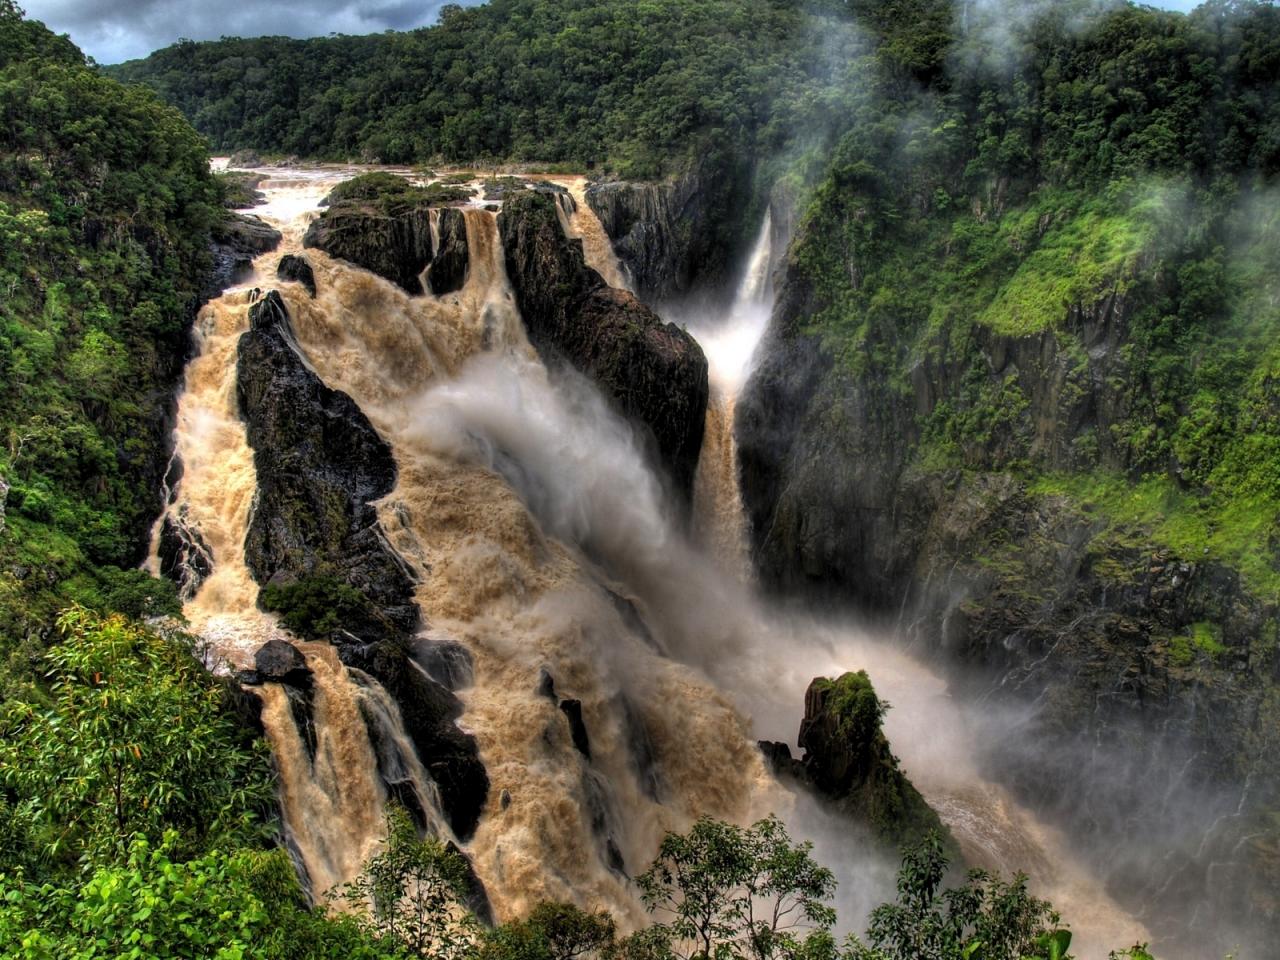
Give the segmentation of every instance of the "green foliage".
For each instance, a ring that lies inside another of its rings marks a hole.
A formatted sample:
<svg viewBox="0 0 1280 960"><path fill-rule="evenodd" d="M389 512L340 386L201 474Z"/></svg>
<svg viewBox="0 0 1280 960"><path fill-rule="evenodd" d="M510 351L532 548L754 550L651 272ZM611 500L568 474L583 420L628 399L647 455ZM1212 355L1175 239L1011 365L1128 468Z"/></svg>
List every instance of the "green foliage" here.
<svg viewBox="0 0 1280 960"><path fill-rule="evenodd" d="M181 43L111 70L116 77L147 84L180 109L220 149L250 148L313 157L376 159L396 163L498 159L611 166L636 177L682 169L694 157L723 154L729 144L772 154L799 132L824 130L830 125L835 88L860 40L844 14L808 14L799 3L774 0L648 0L492 0L484 5L454 9L434 28L369 37L227 39L214 43Z"/></svg>
<svg viewBox="0 0 1280 960"><path fill-rule="evenodd" d="M525 919L515 920L486 933L476 954L476 960L576 960L580 957L610 955L615 949L616 923L606 912L588 913L570 904L556 903L540 903Z"/></svg>
<svg viewBox="0 0 1280 960"><path fill-rule="evenodd" d="M243 883L235 860L215 851L185 862L175 859L179 841L171 832L156 847L144 838L133 839L121 864L99 867L83 880L64 886L31 884L0 872L0 951L16 960L75 960L208 957L214 960L236 960L259 955L253 948L269 917L263 905Z"/></svg>
<svg viewBox="0 0 1280 960"><path fill-rule="evenodd" d="M467 893L468 866L462 856L434 837L420 838L408 814L397 808L387 813L387 841L384 849L369 860L362 875L345 890L348 901L358 910L362 927L370 935L384 937L402 945L414 955L428 954L441 960L460 960L476 948L477 936L475 917L463 906Z"/></svg>
<svg viewBox="0 0 1280 960"><path fill-rule="evenodd" d="M209 229L219 212L220 192L209 170L205 144L177 113L144 90L122 86L88 68L78 50L7 4L0 18L0 112L4 129L0 161L0 477L9 487L0 537L0 654L13 669L0 688L32 679L24 666L47 640L56 611L74 601L105 611L123 608L133 614L170 613L177 609L170 592L127 571L142 559L146 531L157 510L164 459L166 413L185 350L185 329L207 270Z"/></svg>
<svg viewBox="0 0 1280 960"><path fill-rule="evenodd" d="M64 640L45 655L51 704L14 701L5 704L0 742L0 785L31 825L33 841L39 841L47 855L62 858L80 854L98 862L124 861L136 834L156 839L172 830L171 848L190 852L217 838L245 838L270 796L263 754L243 748L239 731L223 710L223 687L209 675L182 637L153 633L116 616L103 618L74 607L58 620Z"/></svg>
<svg viewBox="0 0 1280 960"><path fill-rule="evenodd" d="M277 583L269 584L261 591L260 600L264 609L281 614L284 625L299 636L317 639L326 639L346 623L370 616L373 608L364 594L335 577L327 575L317 575L285 584Z"/></svg>
<svg viewBox="0 0 1280 960"><path fill-rule="evenodd" d="M811 843L793 845L780 821L772 816L746 829L703 817L685 834L668 833L651 868L636 880L648 910L666 919L647 931L637 946L684 958L752 958L760 960L795 956L831 941L827 932L837 919L829 903L835 887L834 874L811 859Z"/></svg>
<svg viewBox="0 0 1280 960"><path fill-rule="evenodd" d="M1059 918L1047 903L1029 895L1023 875L1007 883L982 871L971 871L964 885L943 889L948 864L941 838L936 833L905 853L898 879L898 900L875 908L869 922L865 942L852 938L848 960L1060 960L1065 960L1071 934L1057 928Z"/></svg>

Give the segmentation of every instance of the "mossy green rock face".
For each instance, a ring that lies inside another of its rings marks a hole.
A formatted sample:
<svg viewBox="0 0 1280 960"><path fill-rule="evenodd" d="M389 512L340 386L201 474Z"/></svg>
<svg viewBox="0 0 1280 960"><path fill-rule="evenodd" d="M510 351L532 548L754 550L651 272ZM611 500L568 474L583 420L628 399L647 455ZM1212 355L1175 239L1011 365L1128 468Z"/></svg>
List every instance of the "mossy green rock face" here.
<svg viewBox="0 0 1280 960"><path fill-rule="evenodd" d="M586 266L580 240L569 240L561 227L553 195L528 191L508 197L498 221L508 274L529 338L546 361L566 361L593 380L622 413L644 426L654 442L659 462L665 467L677 490L689 498L701 448L709 390L707 361L699 345L687 332L663 320L628 291L610 288L597 272Z"/></svg>
<svg viewBox="0 0 1280 960"><path fill-rule="evenodd" d="M785 744L761 744L775 772L797 779L852 819L868 825L877 837L897 848L914 843L933 830L945 838L953 860L959 852L938 816L900 769L881 727L885 706L879 699L865 670L834 679L818 678L811 683L805 695L805 712L798 741L805 754L801 761L792 760Z"/></svg>
<svg viewBox="0 0 1280 960"><path fill-rule="evenodd" d="M1259 846L1240 842L1261 813L1280 808L1280 743L1256 731L1280 728L1276 504L1262 473L1245 483L1247 450L1270 450L1276 380L1268 354L1201 334L1155 350L1167 325L1193 323L1190 282L1208 267L1160 246L1160 236L1119 229L1097 203L1032 226L1025 248L998 248L1012 261L960 282L975 252L964 247L969 214L918 213L910 235L886 228L875 244L832 239L833 209L852 222L874 216L874 204L850 191L819 203L792 251L769 339L737 411L744 496L761 578L768 587L895 617L898 629L961 667L963 695L1035 706L1023 731L990 746L995 765L1024 798L1062 818L1120 887L1151 911L1152 929L1185 931L1181 903L1201 898L1245 929L1261 917ZM1270 322L1257 304L1272 286L1240 274L1229 304L1245 344ZM1170 857L1177 881L1161 886L1165 872L1107 854L1119 843L1148 850L1190 845ZM1159 380L1201 370L1220 386L1171 401L1158 393ZM1051 201L1042 195L980 227L999 238ZM1251 245L1233 263L1241 268L1276 256L1276 239L1242 233ZM1084 235L1075 278L1061 261L1055 231ZM1232 380L1218 361L1238 370L1257 362L1255 374ZM1063 301L1024 294L1048 288L1063 291ZM1198 419L1208 408L1219 412L1203 432Z"/></svg>

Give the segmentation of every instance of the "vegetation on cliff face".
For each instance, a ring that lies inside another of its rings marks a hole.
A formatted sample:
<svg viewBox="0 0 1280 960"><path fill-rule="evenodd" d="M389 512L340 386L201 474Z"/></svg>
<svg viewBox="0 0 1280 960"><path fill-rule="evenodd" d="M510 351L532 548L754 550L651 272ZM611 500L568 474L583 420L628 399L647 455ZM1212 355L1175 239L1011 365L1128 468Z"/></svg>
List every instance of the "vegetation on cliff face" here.
<svg viewBox="0 0 1280 960"><path fill-rule="evenodd" d="M1080 769L1121 808L1167 789L1195 794L1198 809L1143 821L1151 846L1175 834L1174 821L1208 827L1252 775L1246 806L1265 812L1280 803L1276 748L1250 732L1278 718L1276 622L1280 603L1280 495L1276 422L1277 258L1275 175L1280 171L1280 13L1271 3L1208 3L1187 16L1143 7L1065 3L1014 9L973 6L928 57L900 56L901 29L880 31L875 82L849 101L851 122L811 200L794 247L769 353L739 409L739 440L764 577L776 586L812 588L909 619L932 644L1037 700L1037 729L1068 753L1084 728L1113 760L1071 753ZM1273 930L1280 906L1265 888L1269 844L1220 839L1230 868L1181 881L1219 901L1225 922ZM1054 797L1058 752L1018 753L1019 787L1084 830L1107 831L1107 817ZM1171 786L1167 749L1198 755L1185 780ZM1106 767L1122 754L1143 788L1116 787ZM1178 925L1177 906L1158 907L1162 924ZM1142 878L1124 867L1119 884L1142 885Z"/></svg>
<svg viewBox="0 0 1280 960"><path fill-rule="evenodd" d="M29 675L29 657L40 652L58 609L73 600L136 615L177 611L173 589L136 571L165 467L167 411L185 352L187 323L207 270L210 227L221 214L221 194L208 168L206 147L178 113L142 89L121 85L90 70L74 46L24 18L9 0L0 3L0 328L0 486L4 520L0 527L0 655L9 665L0 676L0 698Z"/></svg>

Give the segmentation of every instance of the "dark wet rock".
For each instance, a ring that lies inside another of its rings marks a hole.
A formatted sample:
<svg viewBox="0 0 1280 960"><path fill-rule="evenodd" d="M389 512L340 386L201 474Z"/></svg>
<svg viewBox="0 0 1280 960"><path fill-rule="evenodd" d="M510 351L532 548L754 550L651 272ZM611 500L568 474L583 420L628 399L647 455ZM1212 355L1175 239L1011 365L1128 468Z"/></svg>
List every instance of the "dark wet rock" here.
<svg viewBox="0 0 1280 960"><path fill-rule="evenodd" d="M458 846L451 841L445 846L449 851L462 857L467 865L466 874L463 879L464 893L463 904L482 925L489 928L496 927L496 922L491 903L487 895L487 891L475 871L470 859Z"/></svg>
<svg viewBox="0 0 1280 960"><path fill-rule="evenodd" d="M706 162L686 174L665 181L649 183L618 181L590 183L585 198L613 243L614 250L634 283L638 295L647 303L660 304L689 294L698 289L729 288L737 264L750 244L753 215L751 172L747 163L735 161L718 163Z"/></svg>
<svg viewBox="0 0 1280 960"><path fill-rule="evenodd" d="M307 665L304 655L292 644L279 638L272 638L256 652L254 663L257 674L266 682L289 683L302 689L312 684L312 672Z"/></svg>
<svg viewBox="0 0 1280 960"><path fill-rule="evenodd" d="M625 697L620 697L623 723L629 754L640 785L645 794L655 802L661 803L665 790L658 754L652 737L642 716L629 699Z"/></svg>
<svg viewBox="0 0 1280 960"><path fill-rule="evenodd" d="M437 227L439 244L427 269L426 280L429 292L437 296L458 291L465 285L469 269L469 249L465 216L461 210L453 208L444 208L437 211L438 223Z"/></svg>
<svg viewBox="0 0 1280 960"><path fill-rule="evenodd" d="M251 328L239 344L238 392L258 475L259 497L246 541L246 563L259 584L299 582L318 577L337 578L360 593L369 606L363 614L345 620L331 637L344 663L375 678L397 704L406 730L423 765L438 787L444 812L459 838L472 835L487 796L488 782L474 739L455 726L463 705L451 691L427 675L410 653L410 641L420 622L411 573L383 537L371 503L393 489L397 471L390 451L349 396L326 387L303 363L297 351L283 301L274 290L251 309Z"/></svg>
<svg viewBox="0 0 1280 960"><path fill-rule="evenodd" d="M413 296L424 293L420 277L433 258L429 207L425 207L394 215L367 208L345 206L332 209L311 224L304 238L305 248L317 248L332 256L368 270L396 284Z"/></svg>
<svg viewBox="0 0 1280 960"><path fill-rule="evenodd" d="M420 639L414 643L414 658L431 678L451 691L464 689L472 685L474 677L474 667L472 655L465 647L455 641L441 641Z"/></svg>
<svg viewBox="0 0 1280 960"><path fill-rule="evenodd" d="M599 845L599 855L607 867L623 878L631 878L616 839L618 832L618 815L611 802L606 783L598 773L588 769L583 771L582 792L590 825Z"/></svg>
<svg viewBox="0 0 1280 960"><path fill-rule="evenodd" d="M591 751L588 733L584 719L581 701L574 699L560 700L559 708L565 715L568 721L574 746L586 759L591 760Z"/></svg>
<svg viewBox="0 0 1280 960"><path fill-rule="evenodd" d="M405 729L425 769L439 789L443 811L456 835L465 842L473 835L488 796L489 780L478 755L475 737L460 731L455 722L463 712L463 704L450 690L427 675L406 650L392 641L365 646L341 648L343 663L366 673L378 681L398 706Z"/></svg>
<svg viewBox="0 0 1280 960"><path fill-rule="evenodd" d="M256 216L228 212L211 232L211 252L213 263L209 277L200 294L201 301L216 298L225 290L242 282L252 275L253 261L258 257L275 249L283 238L279 232Z"/></svg>
<svg viewBox="0 0 1280 960"><path fill-rule="evenodd" d="M502 810L507 810L510 806L512 802L512 796L508 789L501 790L500 799L500 806Z"/></svg>
<svg viewBox="0 0 1280 960"><path fill-rule="evenodd" d="M392 491L397 471L391 452L350 397L326 387L303 362L295 344L284 302L273 290L251 309L251 329L239 341L238 396L257 470L259 496L246 539L246 563L258 584L289 583L322 576L334 577L360 592L369 605L366 613L340 625L344 635L362 642L408 637L419 625L419 612L413 600L414 582L406 566L385 541L371 503Z"/></svg>
<svg viewBox="0 0 1280 960"><path fill-rule="evenodd" d="M508 199L498 219L508 274L531 341L547 361L567 361L594 381L621 412L646 427L658 457L679 490L688 498L701 448L708 394L707 361L696 341L678 326L667 324L629 292L610 288L598 273L585 265L581 242L565 237L552 196L526 191Z"/></svg>
<svg viewBox="0 0 1280 960"><path fill-rule="evenodd" d="M318 747L318 733L315 721L314 692L310 684L304 687L286 684L282 688L285 693L291 715L310 762L314 763Z"/></svg>
<svg viewBox="0 0 1280 960"><path fill-rule="evenodd" d="M282 258L277 266L277 278L282 281L295 282L301 284L312 298L316 297L317 289L313 269L306 257L290 254Z"/></svg>
<svg viewBox="0 0 1280 960"><path fill-rule="evenodd" d="M537 695L544 697L553 701L557 701L554 679L548 668L544 667L539 670L539 678L536 690Z"/></svg>
<svg viewBox="0 0 1280 960"><path fill-rule="evenodd" d="M447 206L469 197L469 192L458 186L437 185L414 187L401 177L382 173L362 176L335 187L328 198L329 208L311 224L304 238L304 247L320 249L329 255L368 270L398 285L412 296L424 293L422 276L438 254L442 258L430 287L436 295L459 289L466 277L468 254L464 216L461 211ZM439 250L433 243L432 218L438 218L440 238Z"/></svg>
<svg viewBox="0 0 1280 960"><path fill-rule="evenodd" d="M212 552L197 527L189 520L185 508L180 508L177 516L171 513L166 514L162 522L158 546L158 554L160 574L177 585L180 598L186 600L192 598L213 570L213 557Z"/></svg>

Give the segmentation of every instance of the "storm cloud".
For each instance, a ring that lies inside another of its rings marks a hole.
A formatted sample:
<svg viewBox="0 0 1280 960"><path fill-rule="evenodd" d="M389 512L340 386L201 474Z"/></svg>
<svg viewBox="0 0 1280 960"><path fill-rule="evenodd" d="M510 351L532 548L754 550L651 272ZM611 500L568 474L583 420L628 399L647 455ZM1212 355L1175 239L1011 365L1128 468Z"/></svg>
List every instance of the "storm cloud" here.
<svg viewBox="0 0 1280 960"><path fill-rule="evenodd" d="M29 17L42 21L57 33L68 33L74 42L101 63L114 63L144 56L181 38L204 40L227 36L282 35L296 37L322 36L331 33L361 34L410 29L434 23L447 0L384 0L372 3L355 0L159 0L19 0ZM480 0L461 0L462 5L474 5Z"/></svg>

